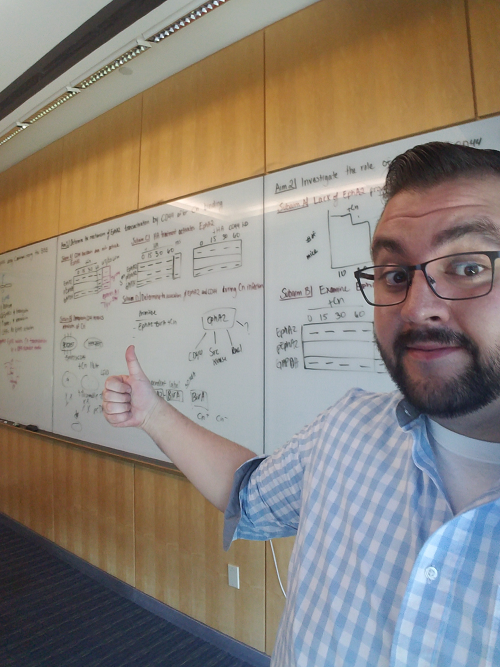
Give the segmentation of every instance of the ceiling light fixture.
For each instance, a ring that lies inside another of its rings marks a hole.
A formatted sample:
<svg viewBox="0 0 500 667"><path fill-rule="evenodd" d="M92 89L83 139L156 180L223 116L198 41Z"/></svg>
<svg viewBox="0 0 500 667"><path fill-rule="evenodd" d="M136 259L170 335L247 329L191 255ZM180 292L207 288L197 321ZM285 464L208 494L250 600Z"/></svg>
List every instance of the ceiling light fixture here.
<svg viewBox="0 0 500 667"><path fill-rule="evenodd" d="M143 53L154 45L148 41L137 40L137 45L92 74L88 77L76 84L76 87L81 90L84 90L123 65L139 55Z"/></svg>
<svg viewBox="0 0 500 667"><path fill-rule="evenodd" d="M212 0L202 5L146 39L137 39L135 46L119 56L111 62L104 66L75 85L66 87L66 92L50 102L27 118L18 122L14 128L0 138L0 147L4 144L37 121L101 79L151 48L155 44L170 36L229 1L230 0Z"/></svg>

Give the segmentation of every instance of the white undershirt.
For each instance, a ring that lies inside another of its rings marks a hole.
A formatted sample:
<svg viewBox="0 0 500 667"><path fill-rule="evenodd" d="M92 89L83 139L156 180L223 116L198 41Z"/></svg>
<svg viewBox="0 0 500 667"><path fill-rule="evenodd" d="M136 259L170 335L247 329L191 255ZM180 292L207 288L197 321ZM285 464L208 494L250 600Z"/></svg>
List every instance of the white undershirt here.
<svg viewBox="0 0 500 667"><path fill-rule="evenodd" d="M500 483L500 443L490 442L469 438L451 431L431 420L427 419L429 439L435 455L437 468L448 495L452 509L455 514L460 512L492 487Z"/></svg>

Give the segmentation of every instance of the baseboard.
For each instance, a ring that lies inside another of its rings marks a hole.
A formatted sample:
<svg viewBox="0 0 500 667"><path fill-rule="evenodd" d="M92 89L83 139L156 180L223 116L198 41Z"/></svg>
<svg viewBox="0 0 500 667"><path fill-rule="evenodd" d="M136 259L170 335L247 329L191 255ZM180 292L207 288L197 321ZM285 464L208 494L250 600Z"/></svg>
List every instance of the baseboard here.
<svg viewBox="0 0 500 667"><path fill-rule="evenodd" d="M269 656L206 625L140 591L128 584L107 573L35 532L7 515L0 513L0 522L29 539L79 571L141 607L228 653L238 659L246 662L255 667L269 667L270 663Z"/></svg>

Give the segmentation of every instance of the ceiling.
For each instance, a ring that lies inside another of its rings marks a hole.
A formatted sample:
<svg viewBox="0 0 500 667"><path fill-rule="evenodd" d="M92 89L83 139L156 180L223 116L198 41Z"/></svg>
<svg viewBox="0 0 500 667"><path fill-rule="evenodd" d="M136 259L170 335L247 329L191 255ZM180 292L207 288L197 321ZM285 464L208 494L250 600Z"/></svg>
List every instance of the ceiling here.
<svg viewBox="0 0 500 667"><path fill-rule="evenodd" d="M146 40L159 31L204 4L207 0L111 0L22 0L0 0L2 19L0 26L0 107L3 111L0 120L0 137L64 93L67 87L75 86L85 78L136 45L138 39ZM238 40L319 0L224 0L221 5L167 38L157 43L123 67L112 72L22 131L0 147L0 171L4 170L88 121L173 74ZM71 48L83 34L89 35L88 26L93 26L93 40L88 40L88 56ZM59 53L58 67L49 76L47 63L53 55ZM104 16L112 33L96 30L95 25ZM131 24L122 29L121 20L128 13ZM136 15L147 11L151 7L155 7L137 20ZM67 54L72 55L73 63L69 68ZM24 99L20 94L24 82Z"/></svg>

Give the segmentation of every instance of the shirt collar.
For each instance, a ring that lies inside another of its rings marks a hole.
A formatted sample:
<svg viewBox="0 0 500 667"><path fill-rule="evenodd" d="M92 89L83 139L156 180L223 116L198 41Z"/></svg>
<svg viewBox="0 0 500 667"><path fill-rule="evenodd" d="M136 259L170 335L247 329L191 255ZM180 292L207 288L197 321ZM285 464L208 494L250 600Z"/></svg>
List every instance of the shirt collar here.
<svg viewBox="0 0 500 667"><path fill-rule="evenodd" d="M421 413L406 399L402 398L398 404L396 408L396 416L401 429L408 426L419 417Z"/></svg>
<svg viewBox="0 0 500 667"><path fill-rule="evenodd" d="M413 459L416 466L427 473L446 499L446 492L437 470L433 453L428 439L424 416L425 416L406 399L402 398L396 406L396 416L400 427L406 431L413 430L413 445L412 449ZM475 509L486 504L495 503L500 506L500 482L487 492L477 499L460 513L460 515L471 509Z"/></svg>

